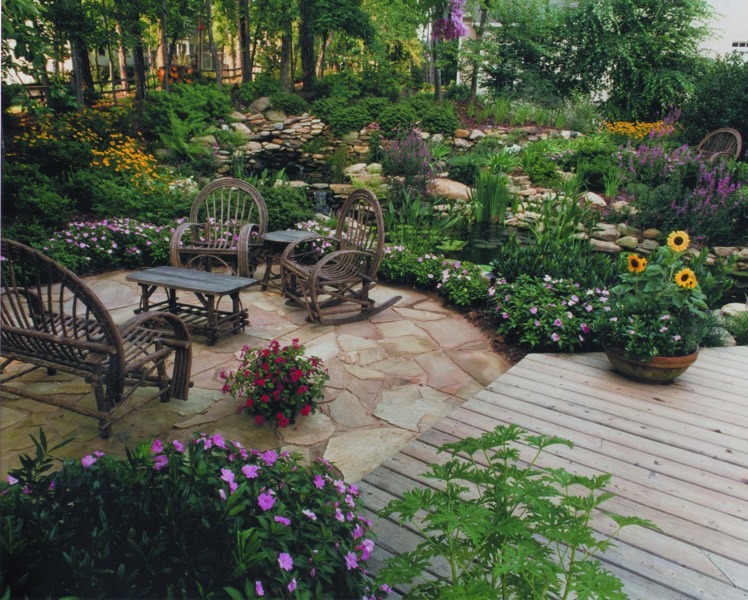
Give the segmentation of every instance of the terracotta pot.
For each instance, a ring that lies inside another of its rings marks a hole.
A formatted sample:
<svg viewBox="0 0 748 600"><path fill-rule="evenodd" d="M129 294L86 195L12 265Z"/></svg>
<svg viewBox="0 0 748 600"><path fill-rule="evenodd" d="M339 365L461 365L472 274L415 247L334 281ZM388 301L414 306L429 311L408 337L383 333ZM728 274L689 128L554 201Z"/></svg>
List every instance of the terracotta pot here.
<svg viewBox="0 0 748 600"><path fill-rule="evenodd" d="M698 350L688 356L666 357L657 356L647 363L628 358L620 348L605 348L605 352L614 369L629 378L646 383L669 383L685 372L695 361L699 353Z"/></svg>

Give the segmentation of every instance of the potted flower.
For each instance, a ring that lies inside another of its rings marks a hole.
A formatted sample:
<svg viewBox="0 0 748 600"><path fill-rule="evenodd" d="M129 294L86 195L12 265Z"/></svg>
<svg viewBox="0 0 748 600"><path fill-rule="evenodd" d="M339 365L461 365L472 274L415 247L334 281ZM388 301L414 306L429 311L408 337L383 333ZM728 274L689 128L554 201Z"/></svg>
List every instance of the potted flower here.
<svg viewBox="0 0 748 600"><path fill-rule="evenodd" d="M226 381L221 391L243 401L242 408L246 413L255 417L256 423L261 424L268 421L282 428L293 422L298 414L305 416L315 412L318 408L316 402L323 397L324 383L330 378L319 357L304 357L304 347L300 345L298 339L294 339L291 345L282 345L275 339L266 348L243 348L240 363L236 371L227 373L222 372L221 377Z"/></svg>
<svg viewBox="0 0 748 600"><path fill-rule="evenodd" d="M634 253L626 255L625 271L619 274L620 284L612 289L609 306L600 313L594 323L595 332L615 369L628 376L645 381L669 382L684 372L697 357L699 345L708 329L705 297L700 288L695 274L682 259L691 241L685 231L674 231L667 237L667 245L660 246L647 258Z"/></svg>

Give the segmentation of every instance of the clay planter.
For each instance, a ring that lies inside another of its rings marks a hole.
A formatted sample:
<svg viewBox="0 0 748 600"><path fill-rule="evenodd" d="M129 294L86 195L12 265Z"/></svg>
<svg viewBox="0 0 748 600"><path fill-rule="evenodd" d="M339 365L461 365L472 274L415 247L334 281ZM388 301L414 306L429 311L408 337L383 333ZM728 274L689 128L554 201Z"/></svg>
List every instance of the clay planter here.
<svg viewBox="0 0 748 600"><path fill-rule="evenodd" d="M626 357L623 351L618 348L605 348L605 352L614 369L620 373L632 379L643 382L660 384L669 383L685 372L695 361L698 355L698 350L688 356L668 357L655 356L650 362L642 362Z"/></svg>

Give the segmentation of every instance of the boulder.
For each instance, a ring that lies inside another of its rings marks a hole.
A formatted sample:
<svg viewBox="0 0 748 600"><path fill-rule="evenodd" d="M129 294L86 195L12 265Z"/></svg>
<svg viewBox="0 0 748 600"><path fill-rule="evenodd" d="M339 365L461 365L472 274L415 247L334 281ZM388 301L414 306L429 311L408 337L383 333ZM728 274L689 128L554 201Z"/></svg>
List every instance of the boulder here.
<svg viewBox="0 0 748 600"><path fill-rule="evenodd" d="M433 178L429 184L429 190L430 194L440 197L461 200L468 200L470 196L470 187L462 183L448 179L442 178Z"/></svg>
<svg viewBox="0 0 748 600"><path fill-rule="evenodd" d="M454 134L454 137L460 139L468 138L470 135L470 131L465 129L457 129Z"/></svg>
<svg viewBox="0 0 748 600"><path fill-rule="evenodd" d="M238 133L246 138L254 136L251 130L248 126L243 123L239 122L231 123L231 128Z"/></svg>
<svg viewBox="0 0 748 600"><path fill-rule="evenodd" d="M638 244L638 239L634 236L625 236L618 239L615 243L622 248L628 250L632 250L636 248Z"/></svg>
<svg viewBox="0 0 748 600"><path fill-rule="evenodd" d="M621 253L621 247L614 243L593 238L590 238L590 242L594 250L599 251L610 253Z"/></svg>
<svg viewBox="0 0 748 600"><path fill-rule="evenodd" d="M721 312L725 315L732 316L736 316L742 313L748 312L748 303L731 303L725 305L721 308Z"/></svg>
<svg viewBox="0 0 748 600"><path fill-rule="evenodd" d="M581 199L594 206L604 207L608 205L603 198L597 194L589 191L581 195Z"/></svg>
<svg viewBox="0 0 748 600"><path fill-rule="evenodd" d="M713 251L717 256L722 257L727 257L739 253L739 249L736 247L713 247Z"/></svg>
<svg viewBox="0 0 748 600"><path fill-rule="evenodd" d="M234 112L230 113L228 118L233 121L239 122L243 122L247 120L247 116L246 115L242 113L237 111L232 111Z"/></svg>
<svg viewBox="0 0 748 600"><path fill-rule="evenodd" d="M283 129L283 123L287 118L286 113L280 110L270 109L265 114L265 118L270 121L274 122L280 125L279 129Z"/></svg>
<svg viewBox="0 0 748 600"><path fill-rule="evenodd" d="M472 147L471 143L468 140L460 138L455 138L454 141L454 146L457 148L467 149Z"/></svg>
<svg viewBox="0 0 748 600"><path fill-rule="evenodd" d="M618 231L620 232L622 236L633 236L638 237L639 230L624 223L619 223L617 226Z"/></svg>
<svg viewBox="0 0 748 600"><path fill-rule="evenodd" d="M352 175L357 175L367 171L367 163L358 163L347 167L344 171L345 175L351 176Z"/></svg>
<svg viewBox="0 0 748 600"><path fill-rule="evenodd" d="M648 252L652 252L658 248L660 244L656 240L650 239L646 239L642 241L641 247Z"/></svg>
<svg viewBox="0 0 748 600"><path fill-rule="evenodd" d="M475 140L479 140L487 136L486 135L483 131L482 131L478 129L474 129L470 132L469 137L469 139L475 141Z"/></svg>
<svg viewBox="0 0 748 600"><path fill-rule="evenodd" d="M382 165L379 163L370 163L366 168L367 171L371 174L381 174L382 172Z"/></svg>
<svg viewBox="0 0 748 600"><path fill-rule="evenodd" d="M644 230L642 234L644 239L654 239L658 238L661 234L660 230L659 230L655 228L649 228Z"/></svg>
<svg viewBox="0 0 748 600"><path fill-rule="evenodd" d="M607 242L613 242L620 238L620 233L615 225L600 223L591 230L590 234L593 239L595 239Z"/></svg>
<svg viewBox="0 0 748 600"><path fill-rule="evenodd" d="M431 137L431 141L434 143L440 143L444 141L444 137L442 134L438 133L436 134L435 134Z"/></svg>
<svg viewBox="0 0 748 600"><path fill-rule="evenodd" d="M271 103L269 97L264 96L259 98L250 104L249 109L250 112L255 114L262 113L270 107Z"/></svg>
<svg viewBox="0 0 748 600"><path fill-rule="evenodd" d="M217 139L212 135L205 135L207 136L194 137L190 139L190 142L193 143L202 145L210 147L217 145Z"/></svg>

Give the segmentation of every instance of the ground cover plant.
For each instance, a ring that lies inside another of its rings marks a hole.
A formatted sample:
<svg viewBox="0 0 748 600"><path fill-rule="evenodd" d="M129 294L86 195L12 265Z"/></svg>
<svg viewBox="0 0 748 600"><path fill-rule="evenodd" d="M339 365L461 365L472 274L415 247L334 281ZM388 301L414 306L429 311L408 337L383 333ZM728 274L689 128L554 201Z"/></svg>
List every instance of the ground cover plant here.
<svg viewBox="0 0 748 600"><path fill-rule="evenodd" d="M0 483L0 555L3 564L0 591L8 597L204 597L220 595L285 598L385 596L369 590L365 569L373 548L369 521L358 515L359 491L339 478L326 462L301 463L299 455L247 449L218 435L198 435L187 441L150 440L128 450L125 460L94 451L79 460L66 460L54 471L54 453L60 446L49 448L41 429L33 456L21 455L21 468L11 469L7 482Z"/></svg>

